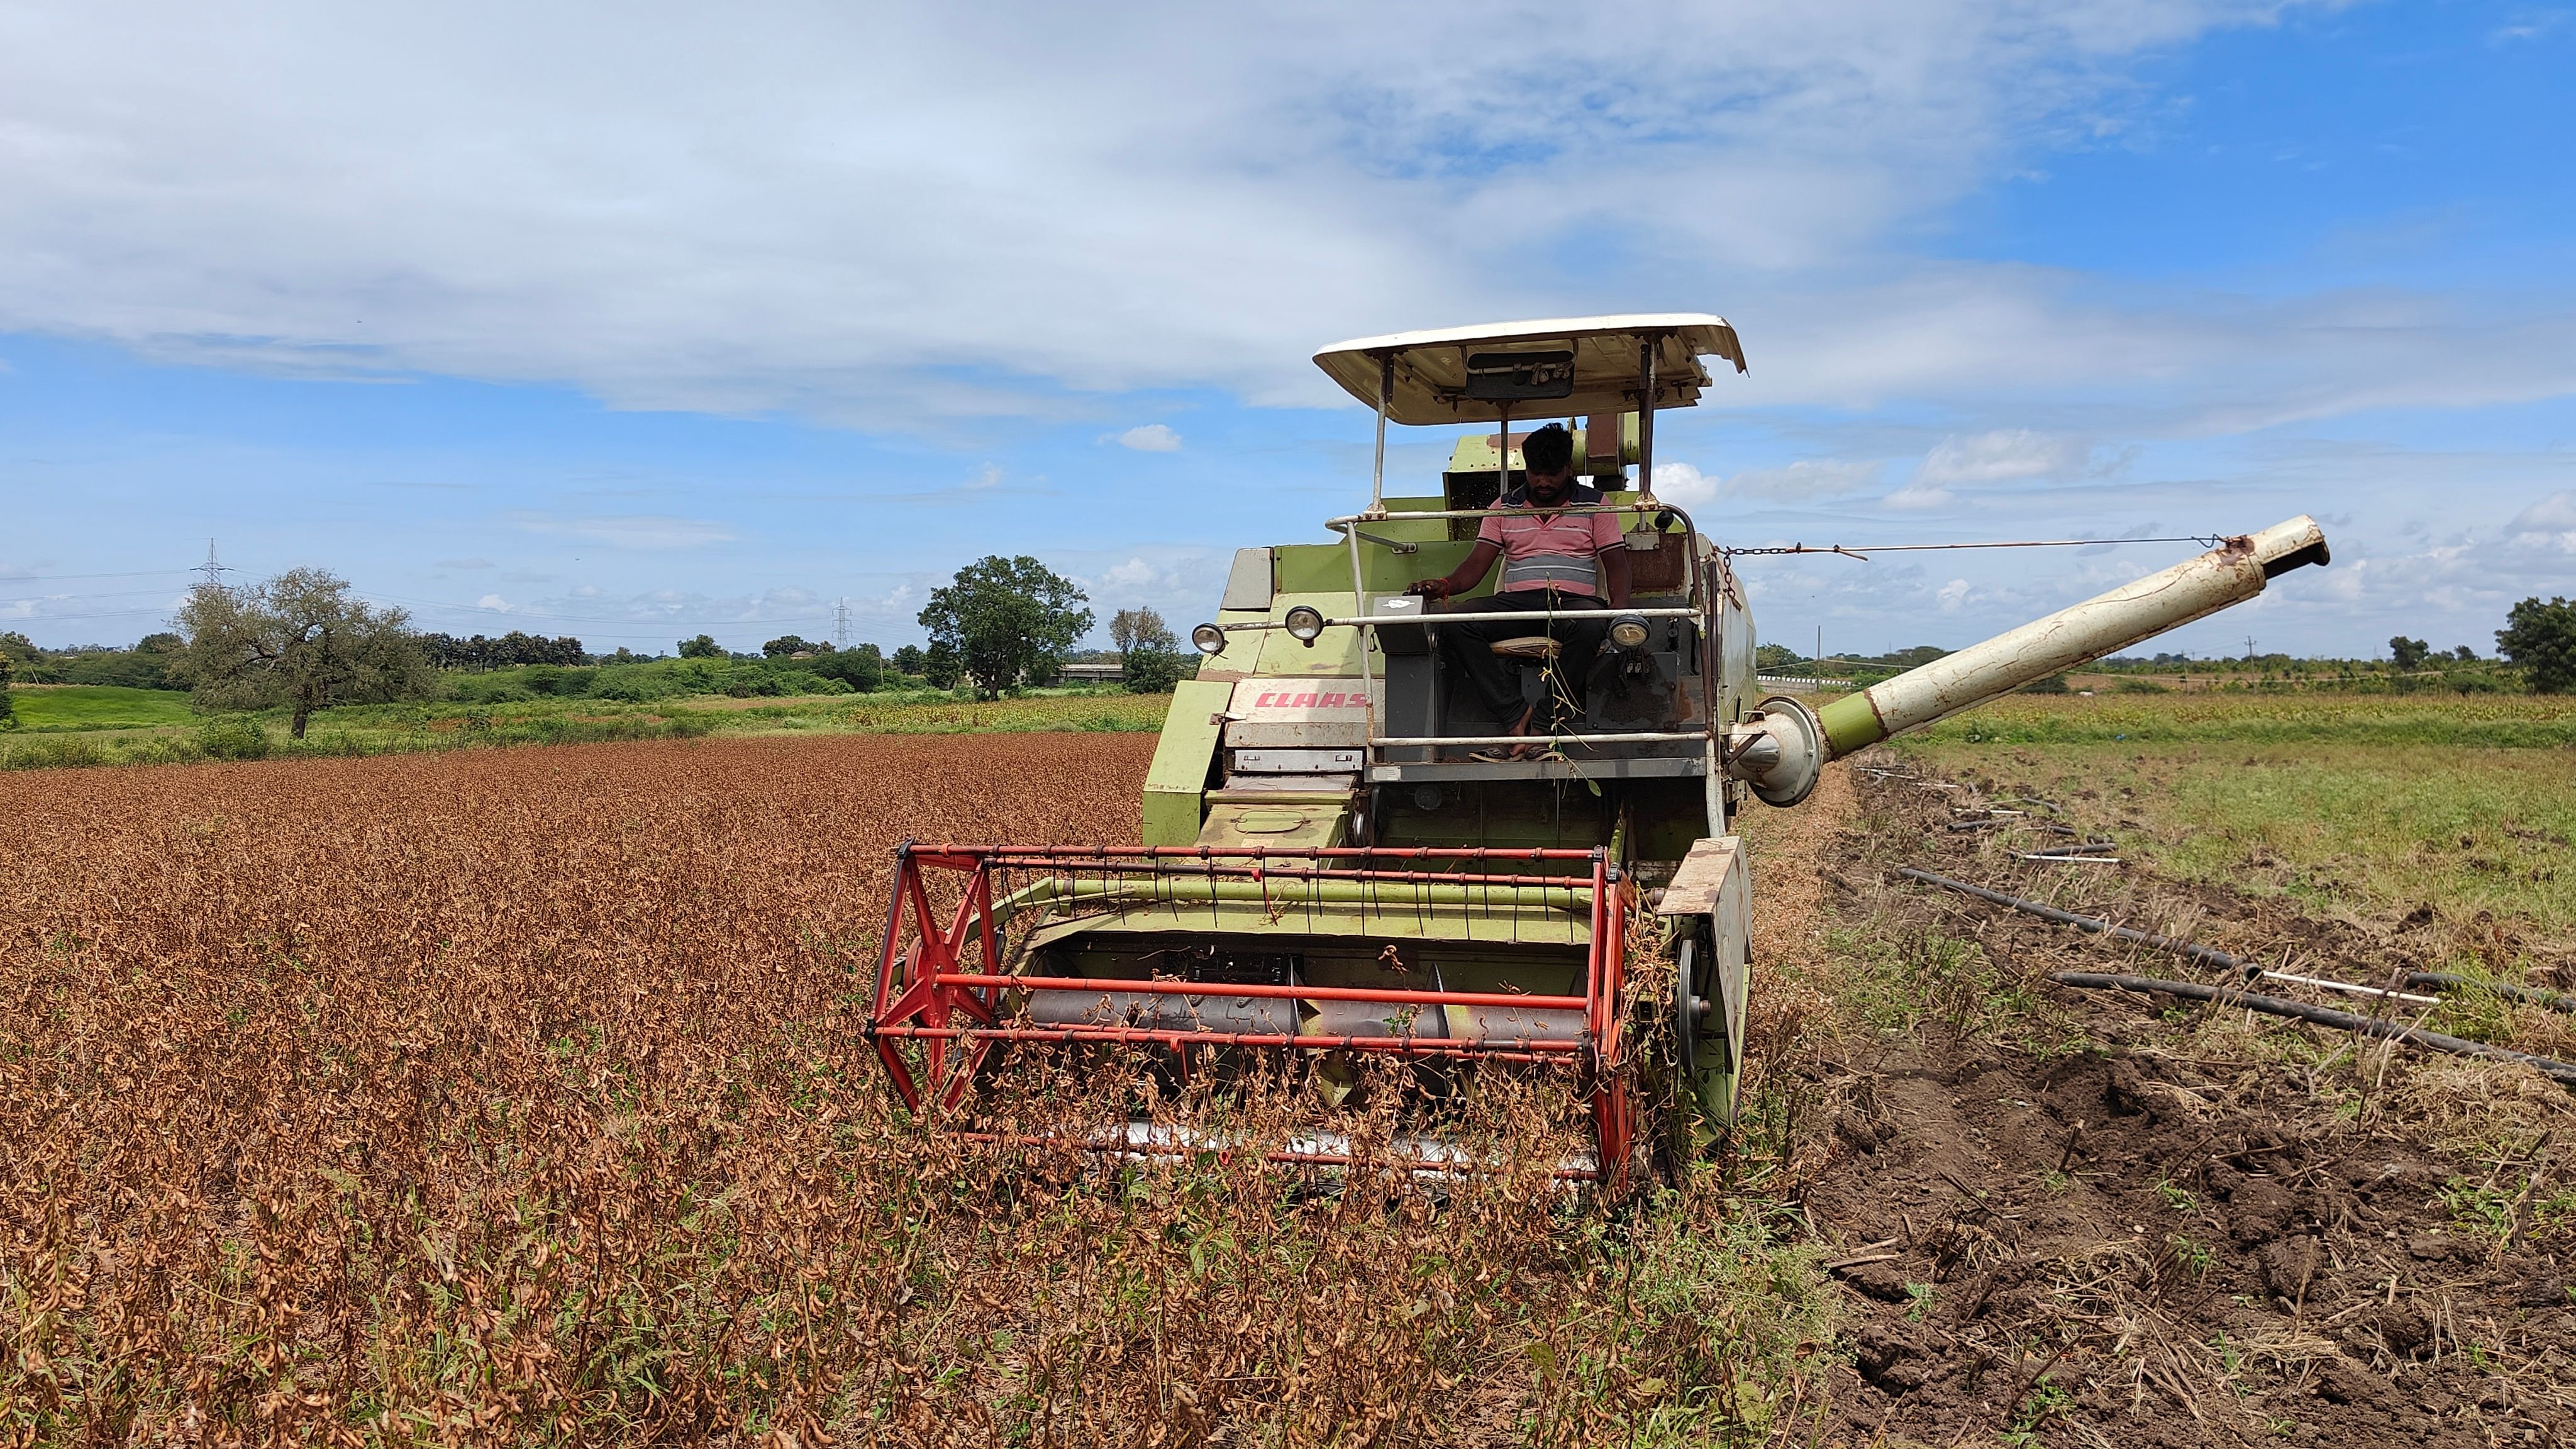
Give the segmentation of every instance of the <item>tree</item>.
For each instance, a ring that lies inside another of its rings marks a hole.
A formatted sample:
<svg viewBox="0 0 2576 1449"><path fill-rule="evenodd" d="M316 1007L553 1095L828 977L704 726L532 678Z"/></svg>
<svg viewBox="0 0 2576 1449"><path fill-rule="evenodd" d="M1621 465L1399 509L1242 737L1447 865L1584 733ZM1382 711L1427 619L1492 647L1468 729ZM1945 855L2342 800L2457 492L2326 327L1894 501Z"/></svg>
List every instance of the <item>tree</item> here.
<svg viewBox="0 0 2576 1449"><path fill-rule="evenodd" d="M944 643L953 649L979 697L994 698L1029 674L1059 670L1063 656L1093 624L1093 611L1080 607L1088 596L1072 581L1055 574L1032 556L989 556L956 572L952 585L933 591L917 619L930 633L934 648Z"/></svg>
<svg viewBox="0 0 2576 1449"><path fill-rule="evenodd" d="M377 609L351 595L350 584L322 569L294 569L257 585L237 588L210 583L194 587L177 620L188 641L175 672L193 688L195 707L207 711L291 707L291 734L301 740L311 713L334 705L429 697L437 682L400 608Z"/></svg>
<svg viewBox="0 0 2576 1449"><path fill-rule="evenodd" d="M821 645L811 659L796 662L798 666L824 678L839 680L857 693L875 690L882 682L884 663L878 648L871 644L862 644L847 650L837 650L828 645Z"/></svg>
<svg viewBox="0 0 2576 1449"><path fill-rule="evenodd" d="M925 652L920 646L906 645L898 648L891 657L891 666L901 675L916 677L923 675Z"/></svg>
<svg viewBox="0 0 2576 1449"><path fill-rule="evenodd" d="M2536 595L2513 606L2508 617L2508 627L2496 633L2499 651L2508 661L2522 669L2530 689L2542 693L2576 692L2576 604L2560 596L2544 604Z"/></svg>
<svg viewBox="0 0 2576 1449"><path fill-rule="evenodd" d="M1799 667L1807 661L1785 646L1774 644L1760 644L1756 651L1756 666L1759 671L1776 674L1782 671Z"/></svg>
<svg viewBox="0 0 2576 1449"><path fill-rule="evenodd" d="M1150 648L1177 649L1177 640L1158 612L1150 607L1141 607L1134 609L1120 610L1113 616L1109 628L1113 645L1122 655L1139 647Z"/></svg>
<svg viewBox="0 0 2576 1449"><path fill-rule="evenodd" d="M763 656L774 658L792 656L799 653L819 654L832 651L833 646L828 643L812 644L793 633L765 642L762 646Z"/></svg>
<svg viewBox="0 0 2576 1449"><path fill-rule="evenodd" d="M9 687L15 671L14 660L9 652L0 649L0 729L15 728L14 705L9 694Z"/></svg>
<svg viewBox="0 0 2576 1449"><path fill-rule="evenodd" d="M726 653L710 634L702 633L690 639L678 641L678 654L680 658L726 658Z"/></svg>
<svg viewBox="0 0 2576 1449"><path fill-rule="evenodd" d="M2477 657L2470 646L2464 644L2456 646L2453 652L2453 657L2457 662L2466 663L2475 663Z"/></svg>
<svg viewBox="0 0 2576 1449"><path fill-rule="evenodd" d="M2410 672L2421 668L2431 652L2430 646L2425 641L2413 639L2401 635L2390 638L2389 644L2394 668L2400 672Z"/></svg>
<svg viewBox="0 0 2576 1449"><path fill-rule="evenodd" d="M935 688L944 690L954 688L963 672L962 658L956 647L944 641L935 641L921 656L921 672L926 681Z"/></svg>
<svg viewBox="0 0 2576 1449"><path fill-rule="evenodd" d="M1124 687L1131 693L1156 694L1170 692L1181 676L1183 663L1176 638L1156 610L1146 607L1119 611L1110 622L1110 635L1120 654Z"/></svg>

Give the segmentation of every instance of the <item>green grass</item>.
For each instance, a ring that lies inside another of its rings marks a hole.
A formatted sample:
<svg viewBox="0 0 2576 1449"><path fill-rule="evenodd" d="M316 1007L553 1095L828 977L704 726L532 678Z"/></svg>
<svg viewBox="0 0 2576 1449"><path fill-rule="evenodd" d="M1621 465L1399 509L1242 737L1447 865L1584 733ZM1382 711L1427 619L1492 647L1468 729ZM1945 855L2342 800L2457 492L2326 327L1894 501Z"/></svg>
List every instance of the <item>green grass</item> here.
<svg viewBox="0 0 2576 1449"><path fill-rule="evenodd" d="M12 693L26 722L28 696L71 696L80 703L60 707L72 718L86 711L95 724L52 724L0 734L0 769L162 763L268 755L346 756L429 751L463 747L737 735L880 733L899 734L1059 731L1150 732L1158 731L1171 697L1087 690L1034 691L1020 697L981 702L929 691L746 699L709 695L632 702L595 698L545 698L488 703L459 701L350 707L317 713L300 743L288 738L284 710L214 721L189 713L185 694L104 688L70 687ZM90 697L140 695L163 707L159 715L132 720Z"/></svg>
<svg viewBox="0 0 2576 1449"><path fill-rule="evenodd" d="M30 731L87 730L192 725L198 720L189 710L189 696L179 692L110 686L11 687L9 695L20 729Z"/></svg>
<svg viewBox="0 0 2576 1449"><path fill-rule="evenodd" d="M1938 777L1982 780L2059 803L2084 829L2105 831L2169 876L2248 892L2289 896L2308 909L2386 919L2429 905L2451 919L2521 921L2553 937L2576 928L2576 699L2561 697L2285 697L2249 695L2051 699L2017 697L1958 716L1897 746Z"/></svg>
<svg viewBox="0 0 2576 1449"><path fill-rule="evenodd" d="M2231 743L2375 745L2471 745L2518 749L2576 749L2576 696L2501 695L2362 695L2217 691L2200 693L2043 696L2011 695L1952 717L1908 738L1936 744L2150 744Z"/></svg>

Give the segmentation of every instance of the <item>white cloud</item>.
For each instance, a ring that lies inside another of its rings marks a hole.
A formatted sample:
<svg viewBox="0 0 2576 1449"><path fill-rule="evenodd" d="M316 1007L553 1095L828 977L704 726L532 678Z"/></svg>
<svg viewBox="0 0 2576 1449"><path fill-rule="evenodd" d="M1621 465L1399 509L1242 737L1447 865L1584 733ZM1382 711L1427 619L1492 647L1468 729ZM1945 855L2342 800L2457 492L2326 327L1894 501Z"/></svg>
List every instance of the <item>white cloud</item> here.
<svg viewBox="0 0 2576 1449"><path fill-rule="evenodd" d="M510 514L511 522L524 531L567 538L622 549L649 550L674 550L700 547L733 540L734 535L728 526L716 521L652 515L615 515L568 517L523 511Z"/></svg>
<svg viewBox="0 0 2576 1449"><path fill-rule="evenodd" d="M2576 555L2576 489L2552 494L2532 504L2513 519L2505 530L2512 542L2526 548L2535 548Z"/></svg>
<svg viewBox="0 0 2576 1449"><path fill-rule="evenodd" d="M1654 468L1657 494L1687 508L1705 506L1722 497L1796 501L1838 497L1861 491L1876 481L1882 466L1874 462L1837 459L1801 459L1778 467L1747 469L1718 479L1689 463L1660 463Z"/></svg>
<svg viewBox="0 0 2576 1449"><path fill-rule="evenodd" d="M507 612L510 606L500 595L487 593L476 601L476 608L503 612Z"/></svg>
<svg viewBox="0 0 2576 1449"><path fill-rule="evenodd" d="M2011 152L2123 129L2132 91L2122 68L2219 26L2268 23L2273 0L1894 0L1669 8L1619 26L1567 28L1558 12L1469 5L1242 7L857 7L791 0L726 7L460 4L215 11L188 4L15 9L0 31L0 327L107 338L158 354L308 373L385 369L569 382L624 406L797 411L863 421L1084 411L1098 395L1147 386L1219 386L1263 402L1338 400L1302 357L1329 337L1478 318L1613 307L1650 282L1657 294L1759 304L1772 325L1751 335L1760 386L1822 399L1896 377L1971 376L1992 361L2057 383L2224 352L2186 351L2110 306L2068 300L2011 268L1888 266L1882 241L1985 183ZM1607 229L1623 239L1620 266L1578 283L1542 260ZM2451 369L2418 354L2409 383Z"/></svg>
<svg viewBox="0 0 2576 1449"><path fill-rule="evenodd" d="M1802 459L1777 468L1749 470L1732 475L1726 480L1725 489L1730 495L1790 501L1837 497L1863 490L1875 482L1882 468L1878 463L1837 459Z"/></svg>
<svg viewBox="0 0 2576 1449"><path fill-rule="evenodd" d="M1887 496L1882 502L1885 507L1898 510L1920 510L1936 508L1953 501L1954 495L1945 489L1925 486L1918 481Z"/></svg>
<svg viewBox="0 0 2576 1449"><path fill-rule="evenodd" d="M1933 490L1954 483L1989 483L2027 479L2064 477L2082 468L2090 449L2064 438L2050 437L2024 429L1993 431L1971 436L1947 438L1930 450L1917 472L1914 487Z"/></svg>
<svg viewBox="0 0 2576 1449"><path fill-rule="evenodd" d="M1961 578L1953 578L1936 591L1936 598L1942 611L1946 613L1956 613L1971 596L1971 586L1968 580Z"/></svg>
<svg viewBox="0 0 2576 1449"><path fill-rule="evenodd" d="M1128 449L1145 452L1177 452L1182 446L1180 435L1165 424L1156 423L1135 427L1115 435L1114 441Z"/></svg>
<svg viewBox="0 0 2576 1449"><path fill-rule="evenodd" d="M1687 509L1700 508L1715 501L1718 495L1718 480L1705 474L1697 466L1684 462L1656 463L1653 470L1654 491L1658 497ZM1489 467L1493 459L1490 446L1485 455Z"/></svg>
<svg viewBox="0 0 2576 1449"><path fill-rule="evenodd" d="M1114 566L1100 576L1100 584L1108 590L1133 591L1162 584L1167 580L1167 572L1154 566L1141 558L1131 558L1125 562Z"/></svg>

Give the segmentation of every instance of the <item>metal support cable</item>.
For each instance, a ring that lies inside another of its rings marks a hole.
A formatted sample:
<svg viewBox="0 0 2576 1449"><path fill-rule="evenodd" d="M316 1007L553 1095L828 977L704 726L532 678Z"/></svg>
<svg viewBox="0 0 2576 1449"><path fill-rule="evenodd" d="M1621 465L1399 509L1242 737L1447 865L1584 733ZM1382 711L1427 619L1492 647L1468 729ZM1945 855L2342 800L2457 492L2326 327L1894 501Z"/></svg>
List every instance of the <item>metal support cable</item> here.
<svg viewBox="0 0 2576 1449"><path fill-rule="evenodd" d="M2042 540L1849 546L1837 544L1812 546L1801 543L1784 546L1720 548L1718 552L1731 556L1834 554L1865 561L1872 553L1906 551L1940 551L2017 548L2099 546L2134 544L2188 542L2214 548L2224 542L2224 536L2161 536L2103 539Z"/></svg>

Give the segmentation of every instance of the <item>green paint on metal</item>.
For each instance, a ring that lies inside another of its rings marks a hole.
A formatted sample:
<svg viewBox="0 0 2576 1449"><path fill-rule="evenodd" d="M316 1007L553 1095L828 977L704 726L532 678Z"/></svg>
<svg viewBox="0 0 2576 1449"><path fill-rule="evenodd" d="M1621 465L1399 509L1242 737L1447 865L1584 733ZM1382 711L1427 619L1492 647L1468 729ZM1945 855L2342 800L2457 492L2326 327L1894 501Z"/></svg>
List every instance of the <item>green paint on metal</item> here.
<svg viewBox="0 0 2576 1449"><path fill-rule="evenodd" d="M1145 782L1143 805L1143 841L1149 845L1186 845L1195 843L1200 829L1203 795L1223 728L1217 718L1228 706L1232 685L1223 681L1186 680L1179 683Z"/></svg>
<svg viewBox="0 0 2576 1449"><path fill-rule="evenodd" d="M1213 847L1331 848L1345 844L1351 803L1347 795L1326 803L1309 801L1223 802L1211 804L1196 843Z"/></svg>
<svg viewBox="0 0 2576 1449"><path fill-rule="evenodd" d="M1462 436L1458 441L1445 471L1453 474L1495 471L1496 466L1495 435L1489 428ZM1621 415L1620 455L1622 463L1636 463L1639 458L1639 430L1637 413L1629 412ZM1578 470L1590 455L1591 442L1589 426L1575 426L1571 430ZM1545 426L1548 420L1541 418L1512 430L1515 439L1524 437L1532 427ZM1516 472L1523 467L1520 449L1516 443L1511 450L1511 466Z"/></svg>
<svg viewBox="0 0 2576 1449"><path fill-rule="evenodd" d="M1284 935L1527 947L1581 946L1589 942L1589 891L1531 887L1409 887L1401 883L1255 881L1163 875L1106 885L1088 880L1069 890L1017 893L1012 903L1018 911L1042 910L1020 949L1034 950L1099 932L1144 933L1200 939L1213 935L1276 939Z"/></svg>
<svg viewBox="0 0 2576 1449"><path fill-rule="evenodd" d="M1177 903L1248 903L1267 906L1346 905L1386 914L1471 907L1480 912L1508 913L1525 908L1579 913L1587 919L1592 905L1589 880L1558 886L1516 886L1380 880L1300 879L1285 872L1260 879L1190 874L1191 862L1181 861L1154 875L1099 880L1062 878L1017 898L1025 905L1035 901L1076 902L1112 908L1146 908Z"/></svg>
<svg viewBox="0 0 2576 1449"><path fill-rule="evenodd" d="M1824 706L1818 715L1828 741L1830 756L1841 757L1886 738L1887 733L1865 691L1847 695Z"/></svg>
<svg viewBox="0 0 2576 1449"><path fill-rule="evenodd" d="M1353 626L1328 627L1312 644L1302 643L1282 628L1264 633L1254 674L1264 677L1344 677L1356 679L1361 673L1359 653L1363 632ZM1347 617L1355 611L1353 596L1345 588L1340 592L1282 593L1274 606L1273 618L1283 620L1290 609L1299 605L1311 606L1328 617ZM1348 572L1346 555L1341 579L1347 583Z"/></svg>
<svg viewBox="0 0 2576 1449"><path fill-rule="evenodd" d="M1420 542L1419 552L1403 556L1363 540L1360 550L1364 589L1374 593L1401 593L1412 581L1449 572L1464 558L1472 543L1444 538ZM1349 546L1338 541L1326 544L1282 545L1274 552L1280 593L1337 593L1348 599L1351 587L1352 570ZM1378 532L1376 525L1362 525L1364 531Z"/></svg>

